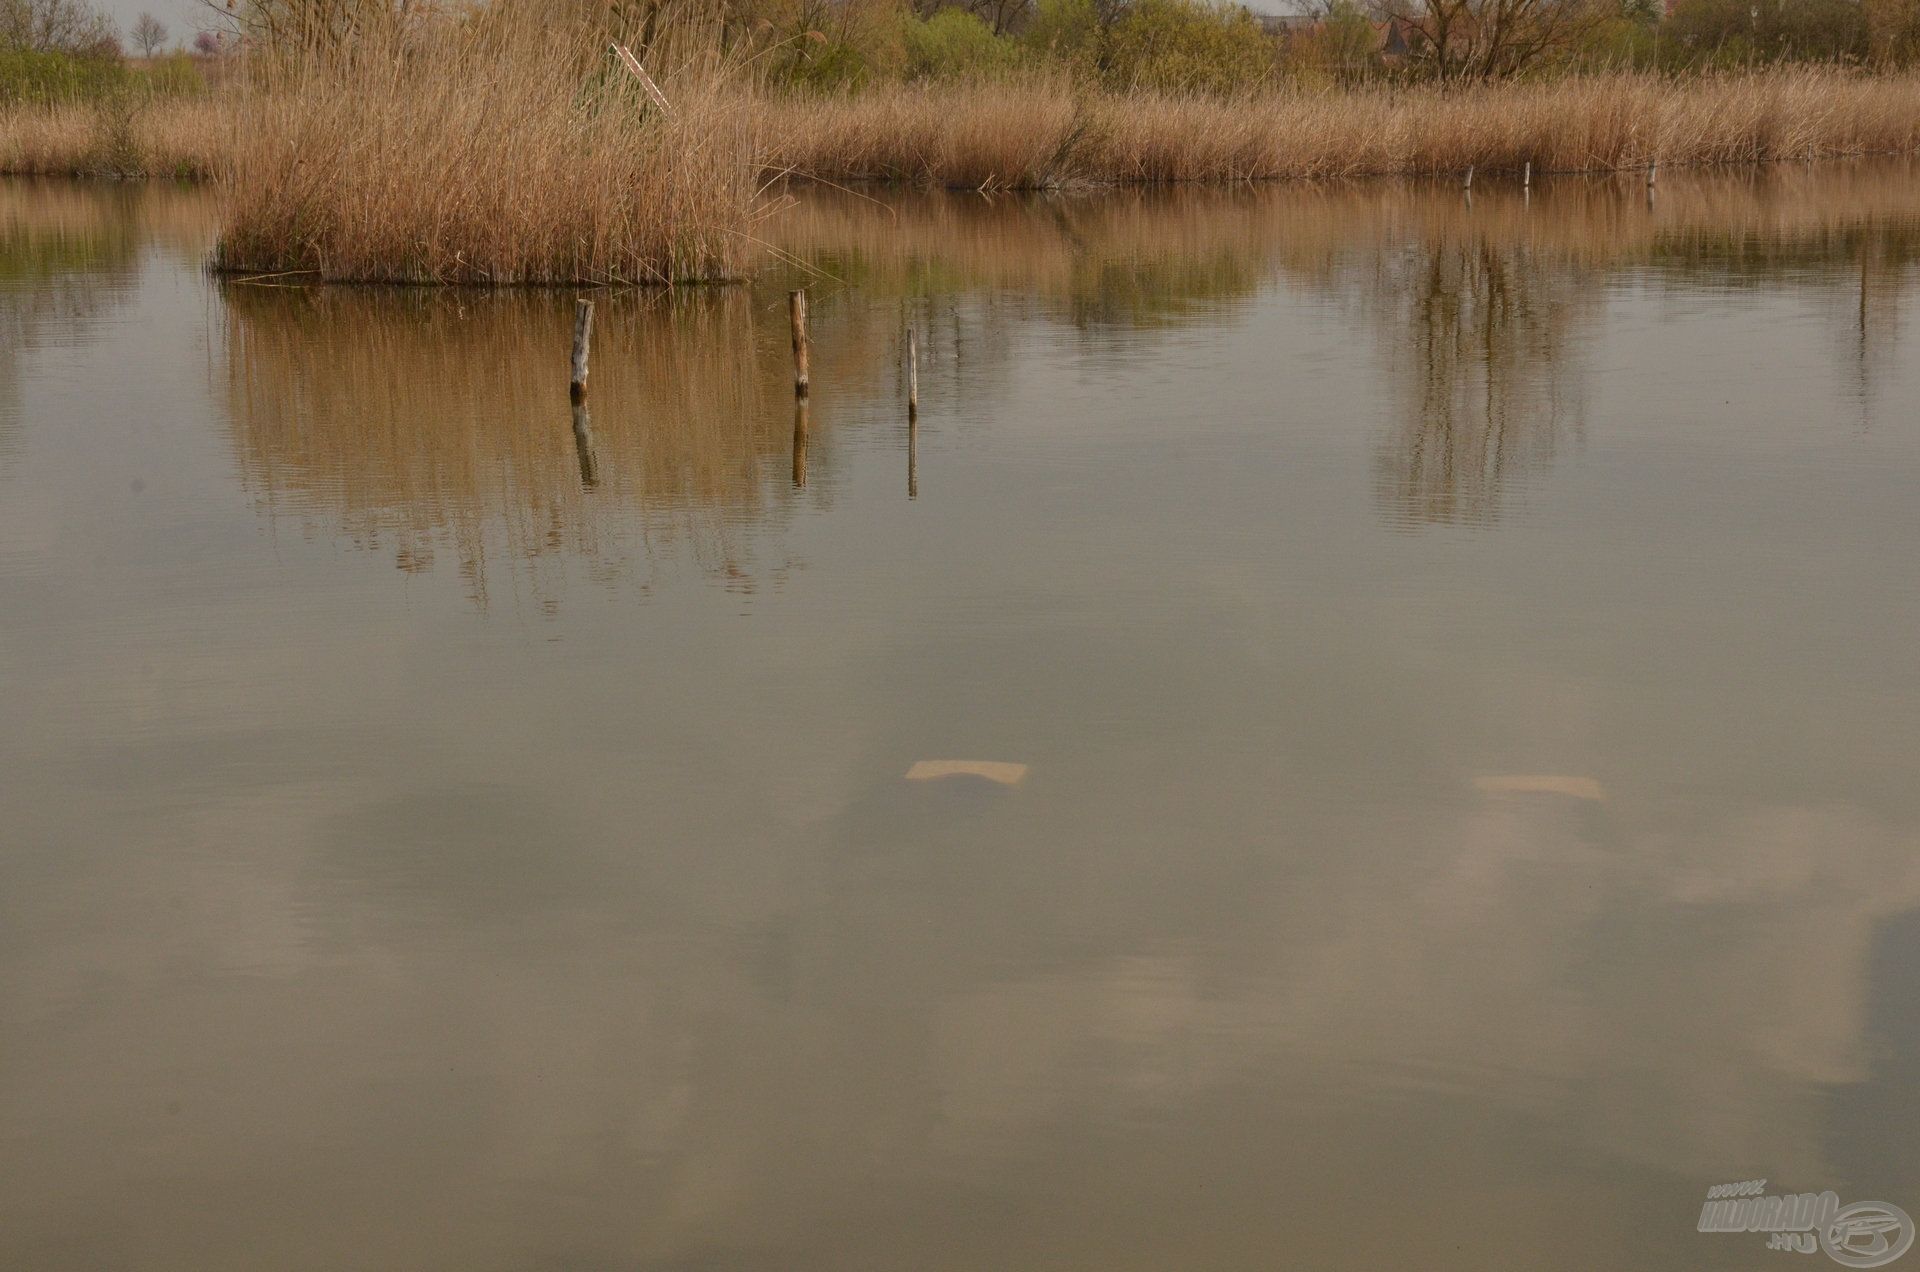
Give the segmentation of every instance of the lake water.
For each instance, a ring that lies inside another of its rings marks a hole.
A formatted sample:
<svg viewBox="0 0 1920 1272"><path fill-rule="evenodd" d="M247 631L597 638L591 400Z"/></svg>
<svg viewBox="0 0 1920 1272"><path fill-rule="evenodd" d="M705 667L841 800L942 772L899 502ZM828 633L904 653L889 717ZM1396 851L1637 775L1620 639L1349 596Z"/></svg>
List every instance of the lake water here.
<svg viewBox="0 0 1920 1272"><path fill-rule="evenodd" d="M0 1266L41 1269L1685 1269L1771 1266L1765 1235L1696 1232L1707 1187L1744 1180L1920 1209L1920 166L1879 165L1664 175L1654 206L1636 181L1377 185L1017 199L811 193L761 227L780 259L749 287L598 298L589 411L578 437L565 394L573 294L319 288L203 274L216 210L192 190L9 182L0 199ZM812 295L814 395L796 421L784 291ZM927 759L1025 765L1021 781L905 779ZM908 433L900 351L906 324L919 332L921 414Z"/></svg>

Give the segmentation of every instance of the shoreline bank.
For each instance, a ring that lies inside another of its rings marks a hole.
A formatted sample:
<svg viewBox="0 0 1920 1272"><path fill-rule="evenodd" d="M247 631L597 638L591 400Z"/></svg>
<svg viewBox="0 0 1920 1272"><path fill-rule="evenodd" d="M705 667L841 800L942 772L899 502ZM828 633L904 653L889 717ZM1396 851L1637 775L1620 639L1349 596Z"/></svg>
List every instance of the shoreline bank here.
<svg viewBox="0 0 1920 1272"><path fill-rule="evenodd" d="M646 284L672 286L737 279L782 182L1001 192L1389 178L1457 179L1470 171L1510 186L1526 171L1539 178L1920 154L1920 75L1794 68L1687 78L1620 73L1527 83L1285 93L1238 99L1087 92L1062 79L876 88L844 96L756 96L715 88L666 121L621 115L623 103L605 100L569 125L567 100L542 100L542 127L489 137L482 162L453 152L477 149L470 135L435 128L456 115L458 94L445 87L399 87L376 113L337 102L326 127L312 123L313 102L232 95L151 103L130 118L86 106L0 112L0 175L174 177L219 183L227 210L217 260L224 273L306 273L329 282L513 285ZM449 136L445 154L432 154L435 135Z"/></svg>

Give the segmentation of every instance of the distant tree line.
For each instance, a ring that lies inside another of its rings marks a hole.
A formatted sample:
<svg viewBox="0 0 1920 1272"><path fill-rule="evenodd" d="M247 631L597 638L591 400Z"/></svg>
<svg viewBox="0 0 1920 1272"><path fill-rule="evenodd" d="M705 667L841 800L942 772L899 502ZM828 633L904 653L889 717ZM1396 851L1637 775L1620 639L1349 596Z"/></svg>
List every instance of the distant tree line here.
<svg viewBox="0 0 1920 1272"><path fill-rule="evenodd" d="M696 30L736 64L774 88L836 90L889 81L981 78L1042 69L1108 88L1231 93L1277 84L1352 83L1386 78L1484 80L1610 67L1687 71L1801 60L1896 67L1920 60L1920 0L1294 0L1303 10L1277 18L1225 0L547 0L556 23L578 18L604 25L612 37L644 51L657 41ZM364 35L474 12L458 0L202 0L206 21L193 46L203 54L241 47L304 56L350 48ZM0 102L8 98L8 58L26 54L117 62L120 50L113 24L84 0L0 0ZM150 59L168 40L164 25L144 14L130 35Z"/></svg>
<svg viewBox="0 0 1920 1272"><path fill-rule="evenodd" d="M1059 67L1111 88L1235 91L1278 82L1348 82L1388 78L1492 79L1594 69L1702 70L1794 61L1901 67L1920 59L1920 0L1671 0L1506 0L1300 0L1308 9L1279 18L1213 0L724 0L725 26L736 40L754 42L771 77L802 85L840 87L878 80L964 78L1034 67Z"/></svg>
<svg viewBox="0 0 1920 1272"><path fill-rule="evenodd" d="M86 0L0 0L0 104L57 102L123 95L130 90L166 94L200 91L206 84L187 55L159 56L170 35L165 25L151 15L142 13L129 34L147 65L135 68L126 65L119 31L112 20Z"/></svg>

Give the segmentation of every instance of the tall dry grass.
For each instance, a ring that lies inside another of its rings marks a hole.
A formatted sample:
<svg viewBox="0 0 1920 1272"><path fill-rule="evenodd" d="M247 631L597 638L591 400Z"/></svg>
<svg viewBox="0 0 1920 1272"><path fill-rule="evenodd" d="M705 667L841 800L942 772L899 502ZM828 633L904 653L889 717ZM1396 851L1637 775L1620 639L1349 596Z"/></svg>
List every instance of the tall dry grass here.
<svg viewBox="0 0 1920 1272"><path fill-rule="evenodd" d="M144 172L210 175L244 162L235 178L258 195L292 174L304 208L354 219L353 232L383 237L422 208L467 233L503 214L516 237L539 226L538 239L606 237L621 228L661 237L637 205L618 202L644 182L647 205L683 211L711 201L699 223L740 228L727 210L751 199L751 168L831 180L883 180L963 188L1404 175L1518 168L1529 161L1542 173L1768 161L1920 152L1920 73L1875 75L1808 66L1686 78L1627 73L1461 87L1365 88L1283 92L1243 99L1087 92L1063 76L977 84L886 85L847 95L757 95L716 67L689 67L668 85L679 108L670 122L643 113L636 88L612 72L596 35L480 36L464 25L387 53L200 98L157 101L136 111L133 127ZM0 109L0 173L96 172L113 120L99 105ZM336 207L311 206L326 181L342 183ZM693 244L683 255L725 254L718 242Z"/></svg>
<svg viewBox="0 0 1920 1272"><path fill-rule="evenodd" d="M979 85L893 86L850 96L777 99L766 106L765 147L770 166L827 180L901 180L962 189L1447 173L1469 168L1580 172L1642 167L1655 160L1673 166L1902 153L1920 149L1920 74L1866 75L1821 68L1789 68L1683 79L1624 73L1522 83L1287 92L1237 100L1144 93L1085 93L1062 77Z"/></svg>
<svg viewBox="0 0 1920 1272"><path fill-rule="evenodd" d="M263 75L228 99L227 219L216 250L216 266L226 270L305 273L324 280L423 283L672 283L735 277L746 259L759 196L750 122L743 100L724 92L720 67L684 62L667 80L672 114L651 107L637 82L610 65L601 28L532 3L502 3L458 19L433 20L362 41L347 55L306 59Z"/></svg>
<svg viewBox="0 0 1920 1272"><path fill-rule="evenodd" d="M232 148L224 105L201 98L146 98L131 96L94 103L26 104L0 109L0 174L48 176L155 176L202 179L214 176Z"/></svg>

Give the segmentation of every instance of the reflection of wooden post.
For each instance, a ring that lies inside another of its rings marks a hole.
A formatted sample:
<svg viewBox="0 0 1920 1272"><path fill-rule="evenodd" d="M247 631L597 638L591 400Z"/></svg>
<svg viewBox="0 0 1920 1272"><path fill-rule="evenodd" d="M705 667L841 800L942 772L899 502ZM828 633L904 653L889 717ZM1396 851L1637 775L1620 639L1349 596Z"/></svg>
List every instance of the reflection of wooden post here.
<svg viewBox="0 0 1920 1272"><path fill-rule="evenodd" d="M910 422L917 417L918 398L917 385L917 336L913 327L909 326L907 333L906 355L907 361L907 382L908 414Z"/></svg>
<svg viewBox="0 0 1920 1272"><path fill-rule="evenodd" d="M591 428L590 414L583 400L575 396L572 411L572 425L582 482L585 487L591 488L597 486L599 479L597 458Z"/></svg>
<svg viewBox="0 0 1920 1272"><path fill-rule="evenodd" d="M793 353L795 365L795 396L804 400L809 394L809 372L810 346L807 331L807 298L805 290L801 289L789 293L789 303Z"/></svg>
<svg viewBox="0 0 1920 1272"><path fill-rule="evenodd" d="M570 399L576 403L584 400L586 394L588 370L588 360L593 311L593 301L577 298L571 357Z"/></svg>
<svg viewBox="0 0 1920 1272"><path fill-rule="evenodd" d="M808 433L808 403L802 395L796 402L794 418L792 452L792 483L795 489L803 489L806 484L806 456Z"/></svg>

